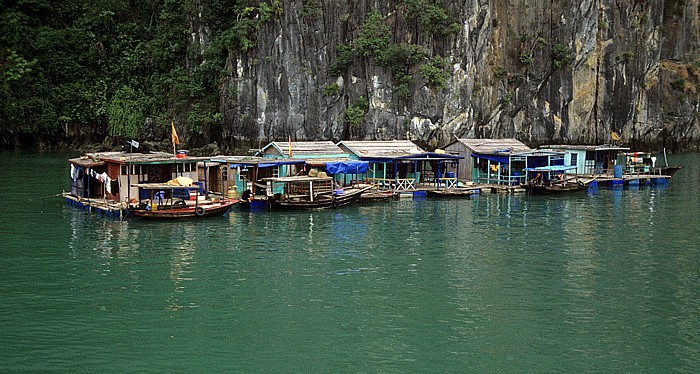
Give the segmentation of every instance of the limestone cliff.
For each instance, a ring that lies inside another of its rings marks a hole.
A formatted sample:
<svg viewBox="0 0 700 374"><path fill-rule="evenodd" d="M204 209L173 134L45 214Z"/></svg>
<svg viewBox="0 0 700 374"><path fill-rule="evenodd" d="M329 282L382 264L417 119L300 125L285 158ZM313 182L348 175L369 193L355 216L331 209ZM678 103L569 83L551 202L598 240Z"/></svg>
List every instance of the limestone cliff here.
<svg viewBox="0 0 700 374"><path fill-rule="evenodd" d="M531 145L547 143L608 143L613 130L622 136L623 142L638 149L700 150L699 96L697 90L700 79L699 0L583 0L575 1L509 0L395 0L391 1L283 0L281 13L256 30L256 47L243 52L232 48L227 59L221 99L223 147L232 149L242 142L263 143L271 140L368 139L410 139L428 148L439 147L458 137L515 137ZM205 26L192 21L194 43L206 43Z"/></svg>

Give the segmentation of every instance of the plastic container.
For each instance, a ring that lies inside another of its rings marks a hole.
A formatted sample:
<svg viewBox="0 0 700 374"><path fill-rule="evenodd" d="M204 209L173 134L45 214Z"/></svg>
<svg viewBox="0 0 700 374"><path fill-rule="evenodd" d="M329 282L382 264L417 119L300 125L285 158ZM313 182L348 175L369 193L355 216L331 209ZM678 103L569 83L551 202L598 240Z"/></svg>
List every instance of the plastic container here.
<svg viewBox="0 0 700 374"><path fill-rule="evenodd" d="M615 165L614 168L614 178L622 178L622 166L620 165Z"/></svg>

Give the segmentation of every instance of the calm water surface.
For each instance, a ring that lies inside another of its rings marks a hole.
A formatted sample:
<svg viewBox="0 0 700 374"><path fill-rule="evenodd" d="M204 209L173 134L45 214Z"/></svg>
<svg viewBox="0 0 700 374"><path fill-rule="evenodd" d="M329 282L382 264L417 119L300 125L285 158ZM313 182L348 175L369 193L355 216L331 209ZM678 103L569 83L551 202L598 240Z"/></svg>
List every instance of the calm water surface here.
<svg viewBox="0 0 700 374"><path fill-rule="evenodd" d="M255 214L238 212L205 221L172 223L110 220L65 206L60 198L47 197L68 188L66 157L75 155L3 152L0 224L0 371L300 372L700 372L700 154L675 155L669 160L686 165L665 189L613 190L551 198L489 195L470 200L401 201L329 211Z"/></svg>

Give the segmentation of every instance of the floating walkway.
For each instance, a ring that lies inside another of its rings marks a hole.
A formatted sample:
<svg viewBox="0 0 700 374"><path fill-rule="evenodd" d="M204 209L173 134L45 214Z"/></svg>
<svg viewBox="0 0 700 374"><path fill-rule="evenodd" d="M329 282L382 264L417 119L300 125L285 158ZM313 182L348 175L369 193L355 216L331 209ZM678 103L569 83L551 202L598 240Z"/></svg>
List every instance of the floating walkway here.
<svg viewBox="0 0 700 374"><path fill-rule="evenodd" d="M122 219L126 217L127 213L127 204L124 202L117 202L110 200L98 198L80 198L72 195L69 193L65 192L62 193L67 205L103 215L108 217Z"/></svg>

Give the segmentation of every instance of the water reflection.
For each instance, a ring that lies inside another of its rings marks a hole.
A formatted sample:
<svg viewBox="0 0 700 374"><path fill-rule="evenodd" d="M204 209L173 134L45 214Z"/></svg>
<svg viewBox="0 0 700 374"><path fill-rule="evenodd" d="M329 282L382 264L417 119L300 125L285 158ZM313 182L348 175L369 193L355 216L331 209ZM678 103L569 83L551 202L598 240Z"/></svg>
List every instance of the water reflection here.
<svg viewBox="0 0 700 374"><path fill-rule="evenodd" d="M107 221L96 215L72 210L57 210L55 225L42 224L50 215L20 215L19 207L9 216L22 218L25 226L46 230L34 238L17 241L19 227L7 224L9 215L0 217L9 245L0 262L6 279L0 286L7 300L0 312L5 326L0 335L7 347L0 368L17 369L48 356L60 371L108 362L126 371L142 371L149 365L184 367L195 362L214 371L333 371L340 367L355 371L519 371L523 370L576 372L584 367L613 372L629 372L638 370L696 372L700 366L700 338L695 333L700 315L700 282L696 223L700 221L698 166L682 170L668 188L600 189L598 193L558 197L488 195L461 201L407 200L327 211L276 213L233 212L227 217L199 222ZM136 364L122 357L144 357Z"/></svg>

